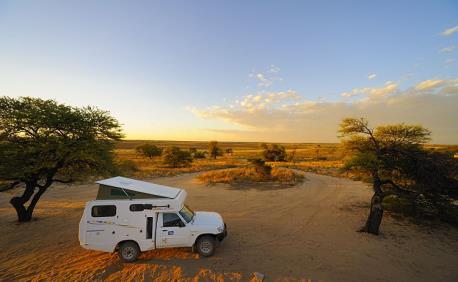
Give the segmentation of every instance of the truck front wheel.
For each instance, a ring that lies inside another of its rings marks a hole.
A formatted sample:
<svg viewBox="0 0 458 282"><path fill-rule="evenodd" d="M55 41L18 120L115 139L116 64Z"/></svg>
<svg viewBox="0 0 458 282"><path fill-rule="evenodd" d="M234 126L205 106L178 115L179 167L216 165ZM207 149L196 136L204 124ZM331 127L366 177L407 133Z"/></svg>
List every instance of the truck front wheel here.
<svg viewBox="0 0 458 282"><path fill-rule="evenodd" d="M123 242L119 247L118 253L122 261L127 262L131 262L135 261L138 257L140 253L140 250L138 246L135 242Z"/></svg>
<svg viewBox="0 0 458 282"><path fill-rule="evenodd" d="M199 238L196 243L197 252L201 255L207 257L211 256L214 254L216 247L216 241L214 237L209 235L206 235Z"/></svg>

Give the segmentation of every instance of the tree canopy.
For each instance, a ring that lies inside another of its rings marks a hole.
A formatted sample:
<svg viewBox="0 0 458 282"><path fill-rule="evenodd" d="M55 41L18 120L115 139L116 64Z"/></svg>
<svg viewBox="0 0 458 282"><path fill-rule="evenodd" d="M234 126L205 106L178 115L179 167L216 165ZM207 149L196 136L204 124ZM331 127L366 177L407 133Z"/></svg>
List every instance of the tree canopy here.
<svg viewBox="0 0 458 282"><path fill-rule="evenodd" d="M424 149L423 145L430 140L431 132L427 129L419 125L412 125L400 124L379 126L373 130L365 119L359 119L347 118L342 121L339 132L345 149L349 155L345 164L345 168L364 172L371 176L374 189L374 195L371 201L371 213L363 230L377 235L383 212L382 201L386 195L396 195L414 200L419 195L432 199L441 194L456 195L456 175L457 161L449 155Z"/></svg>
<svg viewBox="0 0 458 282"><path fill-rule="evenodd" d="M217 156L221 156L223 155L223 151L222 150L218 145L218 141L210 141L209 144L209 153L212 158L216 159Z"/></svg>
<svg viewBox="0 0 458 282"><path fill-rule="evenodd" d="M105 173L113 169L113 155L114 141L120 140L123 136L118 121L107 112L91 107L85 107L81 108L60 104L53 100L45 100L37 98L25 97L18 98L0 97L0 181L12 188L21 184L25 185L24 193L20 196L12 198L10 202L17 211L19 221L27 221L31 219L34 208L40 197L53 182L69 182L75 180L84 175ZM31 202L27 208L23 206L32 198Z"/></svg>
<svg viewBox="0 0 458 282"><path fill-rule="evenodd" d="M164 150L162 155L163 163L172 167L189 166L193 161L191 153L188 151L182 150L178 147L174 146L170 147L168 147Z"/></svg>
<svg viewBox="0 0 458 282"><path fill-rule="evenodd" d="M161 156L162 152L162 149L155 145L151 144L144 144L137 147L136 146L136 151L140 154L151 159L154 157Z"/></svg>

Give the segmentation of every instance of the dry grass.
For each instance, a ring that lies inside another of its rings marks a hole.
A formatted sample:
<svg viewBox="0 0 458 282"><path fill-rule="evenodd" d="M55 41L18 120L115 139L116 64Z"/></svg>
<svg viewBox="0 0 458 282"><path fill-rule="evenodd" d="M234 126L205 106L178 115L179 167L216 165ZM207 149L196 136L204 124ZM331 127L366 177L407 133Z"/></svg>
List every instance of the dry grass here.
<svg viewBox="0 0 458 282"><path fill-rule="evenodd" d="M161 158L159 157L151 159L141 156L133 149L116 149L116 155L117 161L120 162L128 160L134 162L138 169L138 171L134 173L135 176L146 177L150 177L171 176L180 174L219 169L230 168L248 164L247 161L243 159L238 159L230 156L218 157L216 160L207 158L203 159L195 159L190 166L175 168L164 165Z"/></svg>
<svg viewBox="0 0 458 282"><path fill-rule="evenodd" d="M153 144L162 148L169 146L177 146L183 149L196 148L199 150L208 150L208 142L186 141L153 141L129 140L117 143L116 156L118 162L129 161L138 169L131 171L131 176L144 177L170 176L179 174L220 169L240 167L244 167L248 165L248 159L258 158L262 158L262 152L260 148L261 142L220 142L219 145L222 149L231 148L234 150L232 155L225 154L217 159L196 159L189 167L173 168L163 165L160 157L151 159L146 158L136 153L135 148L138 146L146 143ZM285 147L288 154L288 162L270 162L268 164L274 167L282 167L291 168L314 173L357 179L360 177L341 171L344 155L339 144L333 143L284 143L280 145ZM427 145L426 147L432 150L458 152L458 145ZM290 157L294 155L294 159Z"/></svg>
<svg viewBox="0 0 458 282"><path fill-rule="evenodd" d="M196 179L203 183L208 184L224 183L236 185L241 184L270 183L278 183L286 185L294 185L303 181L305 176L292 170L284 168L273 168L270 176L261 173L254 167L244 167L242 168L226 169L206 172L199 175Z"/></svg>
<svg viewBox="0 0 458 282"><path fill-rule="evenodd" d="M349 174L341 171L343 164L343 160L334 160L332 161L322 160L320 161L313 161L291 162L286 162L268 163L271 165L278 167L283 167L301 170L303 171L316 173L318 174L329 175L339 177L349 177Z"/></svg>
<svg viewBox="0 0 458 282"><path fill-rule="evenodd" d="M208 142L180 141L135 141L131 140L118 143L116 151L116 157L118 162L129 161L136 168L129 172L131 176L144 177L148 177L171 176L186 173L247 166L249 159L258 158L262 157L260 146L261 143L253 142L220 142L219 145L222 149L233 148L233 155L226 154L216 159L204 158L206 159L195 159L191 165L187 167L175 168L168 167L163 164L160 157L149 159L138 154L134 149L138 146L146 143L153 144L162 148L169 146L176 146L186 150L193 147L199 150L207 150ZM341 152L338 144L307 144L280 144L286 147L289 157L294 151L294 164L309 163L318 157L323 159L332 160L337 160L341 158ZM287 165L291 163L281 163L281 166ZM322 163L323 161L318 161L314 163ZM327 161L324 160L326 166Z"/></svg>

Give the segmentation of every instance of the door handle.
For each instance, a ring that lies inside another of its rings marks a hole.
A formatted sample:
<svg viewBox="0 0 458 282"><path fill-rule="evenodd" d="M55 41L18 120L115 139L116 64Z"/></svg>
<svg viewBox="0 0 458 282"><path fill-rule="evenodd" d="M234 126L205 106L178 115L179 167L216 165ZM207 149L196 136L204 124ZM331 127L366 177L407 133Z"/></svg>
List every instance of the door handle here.
<svg viewBox="0 0 458 282"><path fill-rule="evenodd" d="M162 230L162 232L167 232L169 230Z"/></svg>

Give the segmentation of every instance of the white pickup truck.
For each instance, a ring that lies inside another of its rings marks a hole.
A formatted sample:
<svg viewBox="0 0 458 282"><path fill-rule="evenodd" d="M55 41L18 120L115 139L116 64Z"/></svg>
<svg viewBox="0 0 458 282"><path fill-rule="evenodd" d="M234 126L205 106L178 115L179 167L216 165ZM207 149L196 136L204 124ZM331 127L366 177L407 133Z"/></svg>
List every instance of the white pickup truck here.
<svg viewBox="0 0 458 282"><path fill-rule="evenodd" d="M87 203L79 226L79 239L81 246L87 249L109 252L113 252L117 250L121 259L127 262L135 261L141 252L160 248L191 247L203 256L210 256L214 254L217 244L227 236L227 228L221 216L214 212L194 212L184 204L187 194L185 190L121 177L116 177L96 182L100 185L96 200Z"/></svg>

